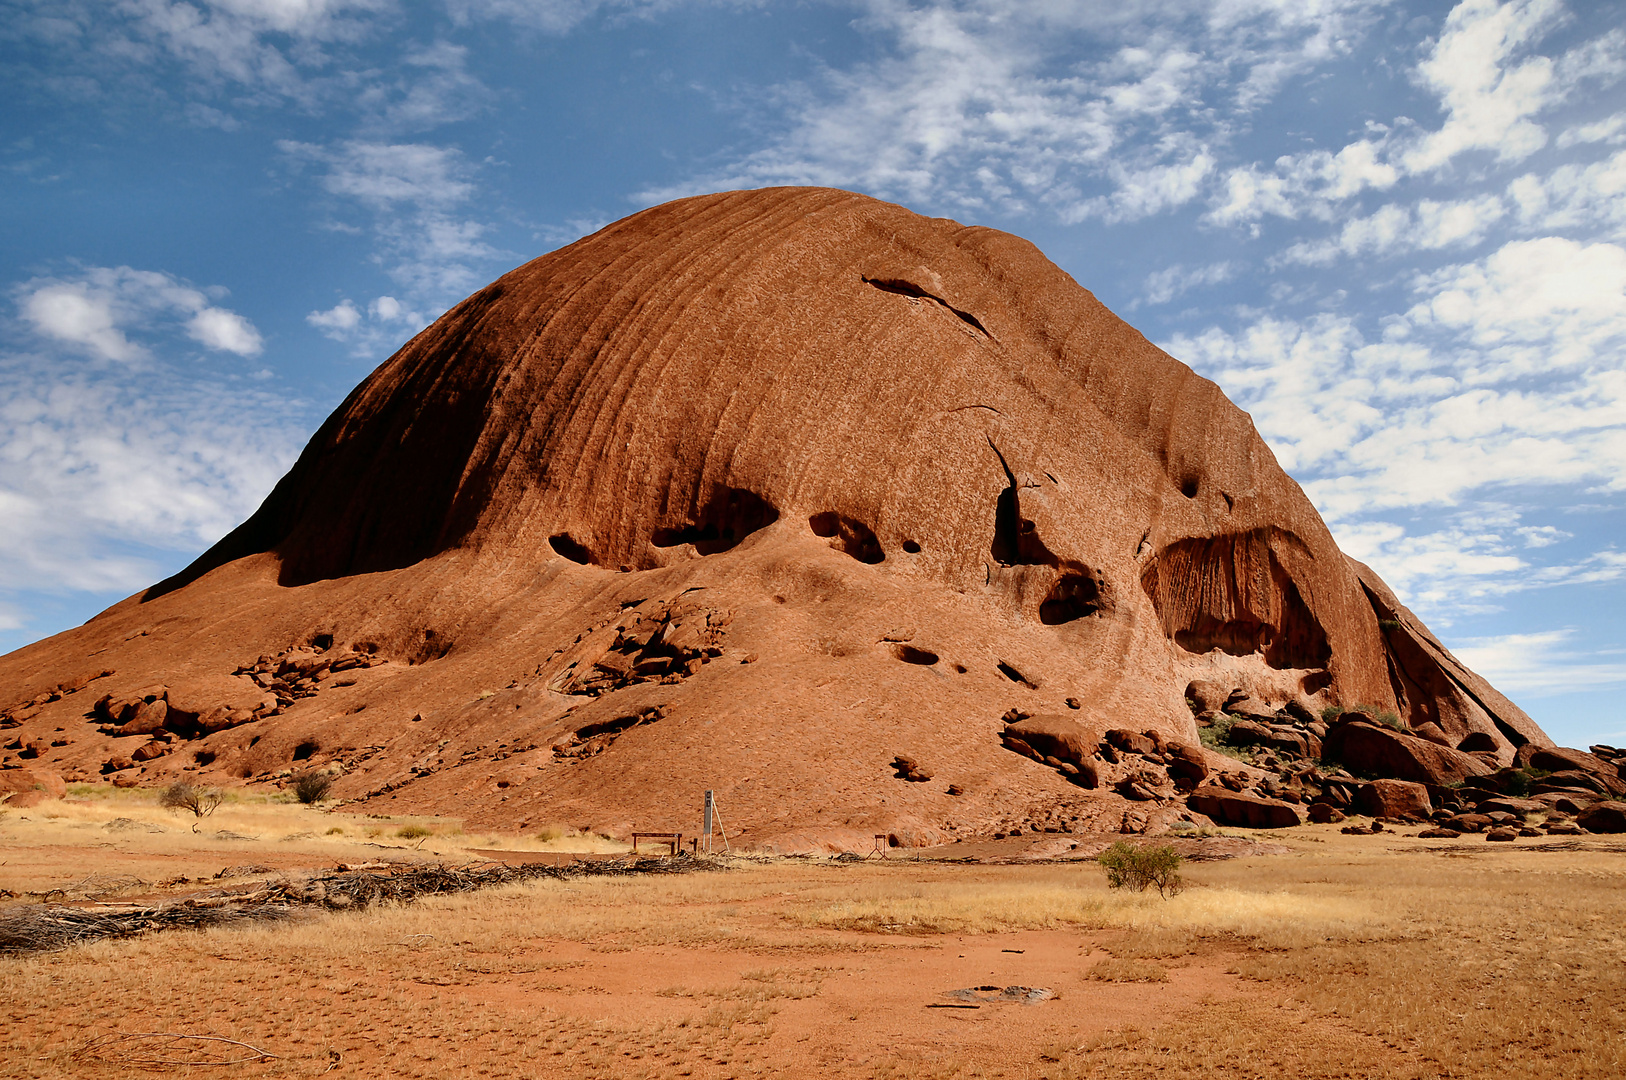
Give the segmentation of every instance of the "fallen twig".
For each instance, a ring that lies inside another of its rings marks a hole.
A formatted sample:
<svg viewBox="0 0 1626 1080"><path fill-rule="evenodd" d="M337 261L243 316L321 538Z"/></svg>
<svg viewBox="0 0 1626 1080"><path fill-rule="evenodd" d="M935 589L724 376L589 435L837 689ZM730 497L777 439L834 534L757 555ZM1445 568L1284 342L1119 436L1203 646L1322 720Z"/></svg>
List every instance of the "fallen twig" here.
<svg viewBox="0 0 1626 1080"><path fill-rule="evenodd" d="M116 1064L146 1066L195 1065L199 1066L230 1065L278 1059L276 1055L241 1041L218 1036L171 1033L131 1033L119 1032L98 1037L69 1056L76 1060L91 1060ZM248 1051L248 1055L229 1058L210 1058L195 1056L206 1051L204 1046L186 1044L222 1044ZM129 1051L140 1052L143 1044L153 1044L147 1054L164 1054L180 1050L193 1056L179 1057L133 1056Z"/></svg>

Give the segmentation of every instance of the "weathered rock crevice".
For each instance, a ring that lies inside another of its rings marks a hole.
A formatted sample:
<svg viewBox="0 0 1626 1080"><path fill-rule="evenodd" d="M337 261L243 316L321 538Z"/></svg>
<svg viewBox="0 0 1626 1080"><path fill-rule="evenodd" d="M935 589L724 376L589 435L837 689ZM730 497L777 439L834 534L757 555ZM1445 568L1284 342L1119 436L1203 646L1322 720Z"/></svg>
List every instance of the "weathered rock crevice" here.
<svg viewBox="0 0 1626 1080"><path fill-rule="evenodd" d="M1141 583L1158 614L1166 635L1188 652L1200 654L1217 649L1236 657L1260 653L1270 666L1278 668L1325 668L1332 654L1324 630L1304 601L1297 585L1274 552L1272 530L1257 529L1242 533L1183 539L1163 547L1143 568Z"/></svg>
<svg viewBox="0 0 1626 1080"><path fill-rule="evenodd" d="M815 535L830 540L831 547L867 564L879 564L885 560L886 555L874 531L865 523L833 511L824 511L811 516L808 524Z"/></svg>
<svg viewBox="0 0 1626 1080"><path fill-rule="evenodd" d="M874 278L864 275L861 279L866 283L883 291L915 299L930 300L941 306L979 333L986 337L992 337L982 323L973 315L950 304L942 298L906 280L891 278Z"/></svg>
<svg viewBox="0 0 1626 1080"><path fill-rule="evenodd" d="M670 548L686 544L693 545L700 555L712 555L734 548L751 534L774 523L780 516L777 508L761 496L749 490L714 484L705 501L684 522L654 529L650 541L656 548Z"/></svg>

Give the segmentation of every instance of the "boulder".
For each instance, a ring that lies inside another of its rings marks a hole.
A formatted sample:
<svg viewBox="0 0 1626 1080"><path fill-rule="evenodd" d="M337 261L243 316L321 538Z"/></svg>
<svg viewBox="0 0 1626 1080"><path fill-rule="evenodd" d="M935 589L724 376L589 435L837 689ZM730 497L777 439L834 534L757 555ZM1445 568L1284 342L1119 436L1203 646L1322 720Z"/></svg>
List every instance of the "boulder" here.
<svg viewBox="0 0 1626 1080"><path fill-rule="evenodd" d="M1486 840L1493 842L1505 842L1517 840L1519 833L1517 829L1503 826L1489 830L1486 834Z"/></svg>
<svg viewBox="0 0 1626 1080"><path fill-rule="evenodd" d="M1580 770L1568 770L1552 773L1542 778L1530 787L1532 794L1567 790L1589 791L1601 796L1615 798L1626 796L1626 783L1615 776Z"/></svg>
<svg viewBox="0 0 1626 1080"><path fill-rule="evenodd" d="M164 697L166 687L161 684L154 684L129 691L108 693L95 703L92 711L98 720L113 724L121 724L132 720L140 706Z"/></svg>
<svg viewBox="0 0 1626 1080"><path fill-rule="evenodd" d="M1250 697L1246 697L1240 700L1233 700L1225 706L1225 711L1235 716L1251 720L1266 725L1275 723L1277 719L1276 711L1263 702Z"/></svg>
<svg viewBox="0 0 1626 1080"><path fill-rule="evenodd" d="M1309 739L1305 734L1287 726L1275 725L1267 728L1269 735L1264 745L1272 749L1297 757L1309 756Z"/></svg>
<svg viewBox="0 0 1626 1080"><path fill-rule="evenodd" d="M1455 743L1440 726L1432 722L1424 722L1411 729L1414 734L1436 744L1455 748Z"/></svg>
<svg viewBox="0 0 1626 1080"><path fill-rule="evenodd" d="M1323 741L1323 758L1337 761L1354 771L1382 777L1448 786L1472 777L1490 774L1495 769L1474 756L1372 723L1364 718L1347 719L1360 714L1345 714Z"/></svg>
<svg viewBox="0 0 1626 1080"><path fill-rule="evenodd" d="M1535 799L1521 798L1510 796L1498 796L1493 798L1483 799L1476 803L1476 812L1487 814L1503 812L1521 816L1529 813L1544 812L1551 808L1548 804Z"/></svg>
<svg viewBox="0 0 1626 1080"><path fill-rule="evenodd" d="M932 772L917 762L913 757L898 755L893 760L892 764L896 777L911 782L929 782L933 776Z"/></svg>
<svg viewBox="0 0 1626 1080"><path fill-rule="evenodd" d="M1444 827L1448 827L1461 832L1481 832L1495 825L1494 821L1488 815L1474 814L1458 814L1441 823Z"/></svg>
<svg viewBox="0 0 1626 1080"><path fill-rule="evenodd" d="M1458 839L1463 834L1452 829L1443 827L1433 827L1420 831L1417 835L1422 838L1441 839Z"/></svg>
<svg viewBox="0 0 1626 1080"><path fill-rule="evenodd" d="M1428 818L1433 809L1427 788L1422 784L1407 781L1380 779L1362 786L1356 793L1355 806L1360 813L1374 817L1387 817L1423 820Z"/></svg>
<svg viewBox="0 0 1626 1080"><path fill-rule="evenodd" d="M167 727L171 730L193 736L235 725L223 721L233 714L254 714L256 710L268 710L276 706L276 696L247 677L227 675L190 677L177 680L168 687L166 697L171 717Z"/></svg>
<svg viewBox="0 0 1626 1080"><path fill-rule="evenodd" d="M168 716L168 704L162 697L149 702L143 702L137 706L131 719L120 725L114 733L120 737L145 735L149 736L163 729Z"/></svg>
<svg viewBox="0 0 1626 1080"><path fill-rule="evenodd" d="M1577 749L1561 747L1533 747L1527 756L1527 767L1551 773L1578 771L1599 774L1618 779L1619 775L1617 767L1597 756Z"/></svg>
<svg viewBox="0 0 1626 1080"><path fill-rule="evenodd" d="M1157 744L1150 737L1123 729L1113 729L1107 731L1104 736L1107 742L1120 751L1144 755L1149 755L1157 751Z"/></svg>
<svg viewBox="0 0 1626 1080"><path fill-rule="evenodd" d="M1234 688L1224 683L1205 680L1194 680L1187 686L1185 695L1192 708L1193 712L1198 714L1222 711Z"/></svg>
<svg viewBox="0 0 1626 1080"><path fill-rule="evenodd" d="M1618 801L1607 801L1598 803L1590 807L1577 818L1576 824L1590 832L1597 833L1626 833L1626 802Z"/></svg>
<svg viewBox="0 0 1626 1080"><path fill-rule="evenodd" d="M1236 792L1215 785L1206 785L1199 788L1188 797L1187 804L1190 809L1206 815L1219 824L1256 828L1273 828L1290 827L1303 824L1304 819L1299 807L1282 801Z"/></svg>
<svg viewBox="0 0 1626 1080"><path fill-rule="evenodd" d="M1486 732L1477 731L1467 734L1457 745L1457 749L1470 753L1497 753L1500 748L1495 737Z"/></svg>
<svg viewBox="0 0 1626 1080"><path fill-rule="evenodd" d="M1232 722L1226 735L1226 742L1230 745L1240 747L1258 745L1267 745L1272 736L1271 729L1264 724L1247 719L1237 718Z"/></svg>
<svg viewBox="0 0 1626 1080"><path fill-rule="evenodd" d="M1169 775L1177 780L1188 780L1193 786L1200 783L1208 777L1210 771L1205 754L1201 748L1178 742L1170 742L1165 745L1165 753Z"/></svg>
<svg viewBox="0 0 1626 1080"><path fill-rule="evenodd" d="M1563 820L1548 823L1544 827L1547 835L1583 835L1585 831L1576 822Z"/></svg>
<svg viewBox="0 0 1626 1080"><path fill-rule="evenodd" d="M1040 714L1009 724L1003 729L1002 736L1008 746L1013 740L1031 749L1033 755L1038 761L1050 757L1075 764L1080 764L1092 756L1096 740L1087 727L1061 714Z"/></svg>
<svg viewBox="0 0 1626 1080"><path fill-rule="evenodd" d="M1531 801L1550 811L1573 815L1581 813L1595 803L1602 800L1591 792L1577 793L1561 792L1542 793L1531 797Z"/></svg>
<svg viewBox="0 0 1626 1080"><path fill-rule="evenodd" d="M1345 820L1346 815L1329 803L1321 802L1316 802L1309 805L1307 815L1310 822L1318 824L1326 824L1337 823Z"/></svg>
<svg viewBox="0 0 1626 1080"><path fill-rule="evenodd" d="M59 774L43 769L24 768L0 770L0 798L5 798L9 805L22 805L14 801L14 796L39 792L46 798L59 799L66 795L66 783Z"/></svg>
<svg viewBox="0 0 1626 1080"><path fill-rule="evenodd" d="M153 760L168 753L171 748L168 743L158 740L153 740L136 749L131 756L134 762L144 762Z"/></svg>

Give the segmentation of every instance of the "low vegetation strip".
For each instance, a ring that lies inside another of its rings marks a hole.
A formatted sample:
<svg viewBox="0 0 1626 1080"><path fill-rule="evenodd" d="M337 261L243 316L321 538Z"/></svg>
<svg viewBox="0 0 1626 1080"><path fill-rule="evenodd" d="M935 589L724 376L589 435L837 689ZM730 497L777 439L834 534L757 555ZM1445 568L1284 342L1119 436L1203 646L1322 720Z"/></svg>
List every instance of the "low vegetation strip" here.
<svg viewBox="0 0 1626 1080"><path fill-rule="evenodd" d="M584 861L565 865L484 863L461 866L430 864L385 871L344 871L314 876L273 878L250 890L216 891L155 904L99 904L93 907L74 904L17 905L0 913L0 956L60 949L101 938L128 937L168 929L201 929L238 923L280 920L316 906L334 910L360 909L378 903L408 903L421 896L457 893L544 878L557 880L624 875L675 874L720 870L727 865L722 859L681 857Z"/></svg>

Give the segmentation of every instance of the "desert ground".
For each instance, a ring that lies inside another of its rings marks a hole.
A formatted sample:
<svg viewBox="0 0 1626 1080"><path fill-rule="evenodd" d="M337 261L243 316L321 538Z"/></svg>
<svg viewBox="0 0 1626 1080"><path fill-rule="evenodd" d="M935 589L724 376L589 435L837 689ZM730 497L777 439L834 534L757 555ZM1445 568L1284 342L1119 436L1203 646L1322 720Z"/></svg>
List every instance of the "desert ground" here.
<svg viewBox="0 0 1626 1080"><path fill-rule="evenodd" d="M1091 855L1116 837L1044 835L866 859L723 857L698 872L547 879L340 912L316 908L279 921L153 933L0 957L0 1076L118 1076L139 1065L177 1075L252 1077L1027 1077L1602 1077L1626 1075L1626 840L1607 837L1429 841L1406 829L1359 837L1311 825L1274 831L1221 830L1179 839L1186 889L1172 897L1110 889ZM451 819L386 819L262 799L230 801L202 820L158 807L153 793L84 785L64 799L0 813L0 918L49 902L106 910L348 867L555 860L567 849L612 856L624 846L557 826L522 836L467 834ZM150 1033L210 1036L235 1042L131 1038Z"/></svg>

